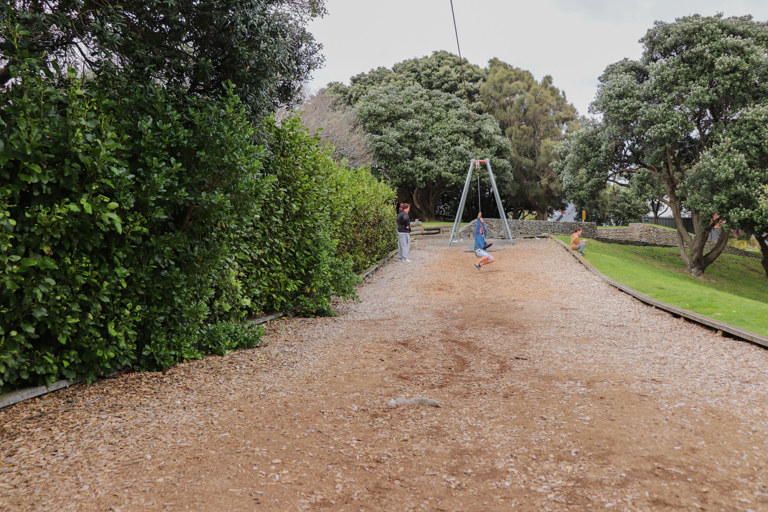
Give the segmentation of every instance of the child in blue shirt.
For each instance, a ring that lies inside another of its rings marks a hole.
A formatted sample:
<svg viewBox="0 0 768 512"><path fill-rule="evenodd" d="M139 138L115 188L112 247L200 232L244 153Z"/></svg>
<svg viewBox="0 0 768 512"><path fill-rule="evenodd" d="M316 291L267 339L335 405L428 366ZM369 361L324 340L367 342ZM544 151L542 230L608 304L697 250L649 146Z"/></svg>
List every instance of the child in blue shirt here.
<svg viewBox="0 0 768 512"><path fill-rule="evenodd" d="M486 246L485 237L486 228L481 212L479 212L474 234L475 240L474 249L476 257L480 258L478 262L473 266L479 270L483 266L495 262L495 258L485 251Z"/></svg>

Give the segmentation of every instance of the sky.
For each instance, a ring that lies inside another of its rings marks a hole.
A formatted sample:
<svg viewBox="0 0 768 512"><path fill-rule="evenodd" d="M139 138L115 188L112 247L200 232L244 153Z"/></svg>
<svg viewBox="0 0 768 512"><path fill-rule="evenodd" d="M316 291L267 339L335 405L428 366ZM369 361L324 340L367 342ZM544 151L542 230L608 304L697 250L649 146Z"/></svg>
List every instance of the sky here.
<svg viewBox="0 0 768 512"><path fill-rule="evenodd" d="M493 57L531 72L537 80L549 74L581 114L586 115L596 92L597 81L607 65L625 58L638 59L643 51L639 40L656 21L673 22L676 18L693 14L713 15L721 11L726 16L752 15L758 21L768 21L768 0L480 0L453 0L462 57L484 68ZM326 0L327 15L310 23L308 29L323 46L325 66L313 74L309 87L314 92L333 80L348 84L351 76L382 66L386 67L416 57L431 55L433 51L444 50L457 54L457 49L450 0Z"/></svg>

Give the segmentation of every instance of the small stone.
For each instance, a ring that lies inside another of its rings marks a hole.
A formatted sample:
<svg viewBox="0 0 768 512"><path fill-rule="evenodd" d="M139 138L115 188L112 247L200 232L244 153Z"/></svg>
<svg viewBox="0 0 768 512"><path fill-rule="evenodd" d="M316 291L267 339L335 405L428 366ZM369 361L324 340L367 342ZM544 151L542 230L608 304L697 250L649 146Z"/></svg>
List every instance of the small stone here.
<svg viewBox="0 0 768 512"><path fill-rule="evenodd" d="M272 462L272 464L278 464L282 463L281 459L274 459L270 462Z"/></svg>

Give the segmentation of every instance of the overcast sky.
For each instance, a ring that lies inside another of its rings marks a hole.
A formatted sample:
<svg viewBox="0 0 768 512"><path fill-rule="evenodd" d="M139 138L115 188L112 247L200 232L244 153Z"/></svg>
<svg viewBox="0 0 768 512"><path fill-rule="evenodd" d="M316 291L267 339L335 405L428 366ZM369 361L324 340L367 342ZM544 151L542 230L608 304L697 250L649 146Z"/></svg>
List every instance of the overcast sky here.
<svg viewBox="0 0 768 512"><path fill-rule="evenodd" d="M537 80L548 74L553 76L555 86L566 92L568 100L573 103L581 114L587 114L588 105L594 98L598 77L608 64L625 58L638 59L642 53L639 40L656 20L671 22L677 17L693 14L712 15L722 11L726 16L752 15L758 21L768 20L768 0L463 0L453 0L462 56L472 63L485 67L493 57L533 73ZM333 80L348 84L351 76L382 66L387 67L410 58L426 56L437 50L457 51L450 0L327 0L328 15L310 24L309 29L324 47L325 66L314 74L310 87L315 91Z"/></svg>

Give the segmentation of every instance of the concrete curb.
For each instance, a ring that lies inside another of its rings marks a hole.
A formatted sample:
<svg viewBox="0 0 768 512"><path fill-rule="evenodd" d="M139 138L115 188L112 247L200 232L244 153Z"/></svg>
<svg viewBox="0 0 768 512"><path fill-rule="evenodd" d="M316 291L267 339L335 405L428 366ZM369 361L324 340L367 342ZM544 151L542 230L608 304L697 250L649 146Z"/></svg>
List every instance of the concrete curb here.
<svg viewBox="0 0 768 512"><path fill-rule="evenodd" d="M550 238L559 244L591 272L610 285L622 291L647 304L670 313L687 319L697 323L728 334L736 338L742 339L762 346L768 348L768 338L738 327L718 321L691 311L676 307L652 298L633 289L623 284L613 280L604 275L577 253L570 248L566 243L558 239L554 235L549 235Z"/></svg>

